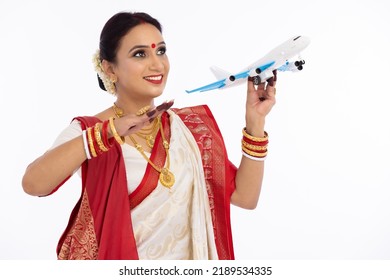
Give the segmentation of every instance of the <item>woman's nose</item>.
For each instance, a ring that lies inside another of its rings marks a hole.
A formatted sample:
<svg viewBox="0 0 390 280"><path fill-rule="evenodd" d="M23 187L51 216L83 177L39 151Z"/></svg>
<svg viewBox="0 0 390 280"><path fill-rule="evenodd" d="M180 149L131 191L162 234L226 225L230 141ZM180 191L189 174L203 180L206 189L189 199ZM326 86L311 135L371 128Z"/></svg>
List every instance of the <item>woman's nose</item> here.
<svg viewBox="0 0 390 280"><path fill-rule="evenodd" d="M151 58L150 64L150 68L154 70L162 70L164 69L164 65L163 60L160 56L156 55L152 55Z"/></svg>

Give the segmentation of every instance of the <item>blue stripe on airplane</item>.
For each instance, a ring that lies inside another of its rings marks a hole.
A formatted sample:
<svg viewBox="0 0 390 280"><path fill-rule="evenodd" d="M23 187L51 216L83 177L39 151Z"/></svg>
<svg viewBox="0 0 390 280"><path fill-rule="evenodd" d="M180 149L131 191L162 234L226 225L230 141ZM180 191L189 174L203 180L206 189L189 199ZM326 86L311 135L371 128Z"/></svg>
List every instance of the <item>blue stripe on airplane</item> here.
<svg viewBox="0 0 390 280"><path fill-rule="evenodd" d="M202 92L205 91L217 89L224 87L226 84L225 82L227 78L226 78L224 79L223 79L205 86L191 90L186 90L187 93L190 93L198 91ZM235 75L234 76L236 80L248 77L251 69L250 70L239 73ZM276 61L272 61L272 62L256 67L263 71L267 69L272 66L275 62Z"/></svg>
<svg viewBox="0 0 390 280"><path fill-rule="evenodd" d="M187 93L191 93L197 91L201 91L199 92L210 90L221 88L226 85L225 84L226 79L224 79L213 83L196 89L190 90L186 90Z"/></svg>

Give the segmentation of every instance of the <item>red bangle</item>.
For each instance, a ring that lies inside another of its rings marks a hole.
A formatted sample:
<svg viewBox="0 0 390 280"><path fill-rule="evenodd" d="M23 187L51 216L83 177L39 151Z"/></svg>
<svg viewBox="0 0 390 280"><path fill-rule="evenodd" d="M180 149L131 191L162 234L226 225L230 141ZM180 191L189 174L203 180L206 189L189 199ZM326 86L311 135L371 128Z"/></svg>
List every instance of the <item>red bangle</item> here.
<svg viewBox="0 0 390 280"><path fill-rule="evenodd" d="M259 146L266 146L268 144L268 140L262 141L260 142L254 141L244 136L243 137L243 141L244 141L249 144Z"/></svg>
<svg viewBox="0 0 390 280"><path fill-rule="evenodd" d="M113 138L108 139L108 127L109 121L107 120L103 122L102 126L102 130L101 134L102 136L102 140L104 144L107 148L111 148L113 145Z"/></svg>

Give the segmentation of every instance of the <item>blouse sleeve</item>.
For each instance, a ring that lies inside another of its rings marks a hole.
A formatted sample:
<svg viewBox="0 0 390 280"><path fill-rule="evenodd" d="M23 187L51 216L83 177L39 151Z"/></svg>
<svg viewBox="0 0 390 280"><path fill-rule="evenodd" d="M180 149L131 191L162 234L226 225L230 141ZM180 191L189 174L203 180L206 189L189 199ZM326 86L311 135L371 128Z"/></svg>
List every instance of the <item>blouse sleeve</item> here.
<svg viewBox="0 0 390 280"><path fill-rule="evenodd" d="M73 120L69 125L69 126L64 129L57 137L53 144L50 148L49 150L53 149L60 145L65 143L81 135L82 135L82 131L80 122L77 120ZM47 195L44 196L46 196L50 195L56 192L76 171L81 178L81 166L76 170L62 182L57 186L54 188L52 192Z"/></svg>
<svg viewBox="0 0 390 280"><path fill-rule="evenodd" d="M82 135L82 131L80 122L77 120L73 120L69 125L69 126L64 129L57 137L52 146L50 149L54 149L56 147L81 135ZM77 172L80 177L81 177L81 165L78 169L73 172L73 174Z"/></svg>
<svg viewBox="0 0 390 280"><path fill-rule="evenodd" d="M50 149L52 149L60 145L77 137L81 135L82 133L82 131L80 123L78 120L73 120L68 127L65 128L58 136Z"/></svg>

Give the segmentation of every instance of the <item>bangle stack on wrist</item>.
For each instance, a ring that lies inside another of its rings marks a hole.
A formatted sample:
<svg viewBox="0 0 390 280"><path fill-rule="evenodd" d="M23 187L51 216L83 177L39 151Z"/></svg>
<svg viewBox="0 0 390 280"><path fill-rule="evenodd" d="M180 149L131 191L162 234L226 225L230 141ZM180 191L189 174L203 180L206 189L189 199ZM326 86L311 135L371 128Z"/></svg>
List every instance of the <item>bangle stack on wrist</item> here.
<svg viewBox="0 0 390 280"><path fill-rule="evenodd" d="M111 129L111 130L116 141L120 144L124 144L123 137L120 137L116 131L112 118L101 123L97 123L93 126L88 128L82 132L85 154L86 152L87 160L98 156L108 151L113 145L112 141L108 137L108 133L107 129L109 124Z"/></svg>
<svg viewBox="0 0 390 280"><path fill-rule="evenodd" d="M266 157L268 152L267 148L268 144L268 136L267 132L264 132L265 136L263 137L256 137L251 135L247 133L246 128L243 128L242 133L243 133L242 144L242 154L246 157L253 160L258 161L264 161Z"/></svg>

